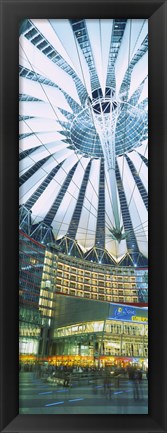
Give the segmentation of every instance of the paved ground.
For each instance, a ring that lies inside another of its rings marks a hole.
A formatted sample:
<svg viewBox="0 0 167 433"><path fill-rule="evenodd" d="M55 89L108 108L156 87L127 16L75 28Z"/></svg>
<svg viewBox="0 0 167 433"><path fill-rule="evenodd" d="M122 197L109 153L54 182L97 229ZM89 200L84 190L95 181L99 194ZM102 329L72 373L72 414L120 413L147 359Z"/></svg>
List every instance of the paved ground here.
<svg viewBox="0 0 167 433"><path fill-rule="evenodd" d="M116 388L114 382L111 386L111 397L104 394L103 385L101 381L96 385L76 386L69 389L49 384L35 377L33 373L24 373L20 373L20 414L148 414L148 385L147 380L142 380L139 399L135 400L133 396L133 384L128 380L120 380L119 388Z"/></svg>

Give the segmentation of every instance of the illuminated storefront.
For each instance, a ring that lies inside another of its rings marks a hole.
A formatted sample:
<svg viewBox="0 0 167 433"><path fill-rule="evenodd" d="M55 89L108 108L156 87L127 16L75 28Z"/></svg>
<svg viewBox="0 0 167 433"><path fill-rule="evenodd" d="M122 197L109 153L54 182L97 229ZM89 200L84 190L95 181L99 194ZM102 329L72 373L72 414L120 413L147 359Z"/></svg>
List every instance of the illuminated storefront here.
<svg viewBox="0 0 167 433"><path fill-rule="evenodd" d="M58 311L52 331L49 352L50 356L50 360L56 364L67 363L80 365L85 363L89 364L93 363L103 365L106 363L121 364L126 364L138 362L140 359L142 363L147 362L148 354L148 313L147 309L129 306L108 304L108 307L101 302L91 303L92 301L72 299L68 303L66 298L62 298L59 294L57 303ZM63 326L58 325L64 322ZM80 321L77 320L80 316Z"/></svg>

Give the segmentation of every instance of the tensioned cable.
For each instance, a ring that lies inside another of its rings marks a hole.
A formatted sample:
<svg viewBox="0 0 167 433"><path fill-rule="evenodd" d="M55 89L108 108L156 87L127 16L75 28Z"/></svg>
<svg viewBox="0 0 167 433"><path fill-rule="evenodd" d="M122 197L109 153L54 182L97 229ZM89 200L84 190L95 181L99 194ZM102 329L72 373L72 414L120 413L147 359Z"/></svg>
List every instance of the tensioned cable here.
<svg viewBox="0 0 167 433"><path fill-rule="evenodd" d="M146 19L144 19L143 23L140 30L137 38L132 52L131 56L132 58L135 49L140 36L143 28L146 21Z"/></svg>
<svg viewBox="0 0 167 433"><path fill-rule="evenodd" d="M132 233L137 232L138 234L138 232L143 234L143 230L141 230L142 228L146 229L148 224L148 220L144 221L146 222L141 223L132 229L126 230L127 235L128 234L132 232ZM147 224L145 228L144 225L146 224Z"/></svg>
<svg viewBox="0 0 167 433"><path fill-rule="evenodd" d="M149 221L145 221L144 223L139 225L138 227L137 225L135 229L134 227L135 233L141 234L140 233L144 236L146 235L143 235L143 230L140 229L140 227L142 228L143 226L146 230L147 226L145 228L144 225L145 224L149 223L147 222ZM91 230L90 227L88 231L87 229L88 232L92 232L92 235L90 233L90 237L91 236L94 236L95 230ZM53 220L58 224L61 224L62 221L60 221L56 219ZM82 229L84 232L86 229L86 228L81 226L80 229L80 233ZM127 230L127 233L133 232L133 230ZM64 221L63 224L68 226L69 224L65 222ZM36 214L35 219L38 218L38 214L37 216Z"/></svg>

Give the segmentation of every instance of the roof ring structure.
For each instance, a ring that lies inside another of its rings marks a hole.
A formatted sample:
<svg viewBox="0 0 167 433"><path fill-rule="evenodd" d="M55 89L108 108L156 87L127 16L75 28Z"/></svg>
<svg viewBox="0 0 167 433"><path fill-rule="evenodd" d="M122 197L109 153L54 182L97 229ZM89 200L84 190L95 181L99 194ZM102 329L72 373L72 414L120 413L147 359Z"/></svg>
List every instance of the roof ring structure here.
<svg viewBox="0 0 167 433"><path fill-rule="evenodd" d="M145 118L145 112L144 110L130 104L120 98L116 97L115 89L107 87L103 97L101 87L92 92L92 99L89 95L85 103L85 108L80 111L74 118L70 130L70 139L76 150L88 157L95 158L100 158L104 156L99 135L99 131L96 125L94 114L97 117L103 114L103 118L108 115L109 122L108 131L111 132L111 125L113 121L114 114L117 112L115 127L115 149L116 157L134 149L139 146L142 142L144 132ZM124 139L125 133L125 129L129 131L128 138Z"/></svg>

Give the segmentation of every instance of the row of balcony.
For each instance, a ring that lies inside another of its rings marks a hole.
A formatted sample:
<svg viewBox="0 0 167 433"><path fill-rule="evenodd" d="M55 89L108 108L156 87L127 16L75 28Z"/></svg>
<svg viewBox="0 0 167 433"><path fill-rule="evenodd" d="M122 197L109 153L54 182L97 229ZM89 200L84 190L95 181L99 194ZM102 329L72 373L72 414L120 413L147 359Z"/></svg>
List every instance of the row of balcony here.
<svg viewBox="0 0 167 433"><path fill-rule="evenodd" d="M98 292L98 293L82 291L77 290L73 289L65 288L60 286L56 286L56 292L57 292L72 296L77 296L89 299L99 300L106 301L110 302L135 303L139 302L138 297L137 295L125 296L118 296L103 294Z"/></svg>

